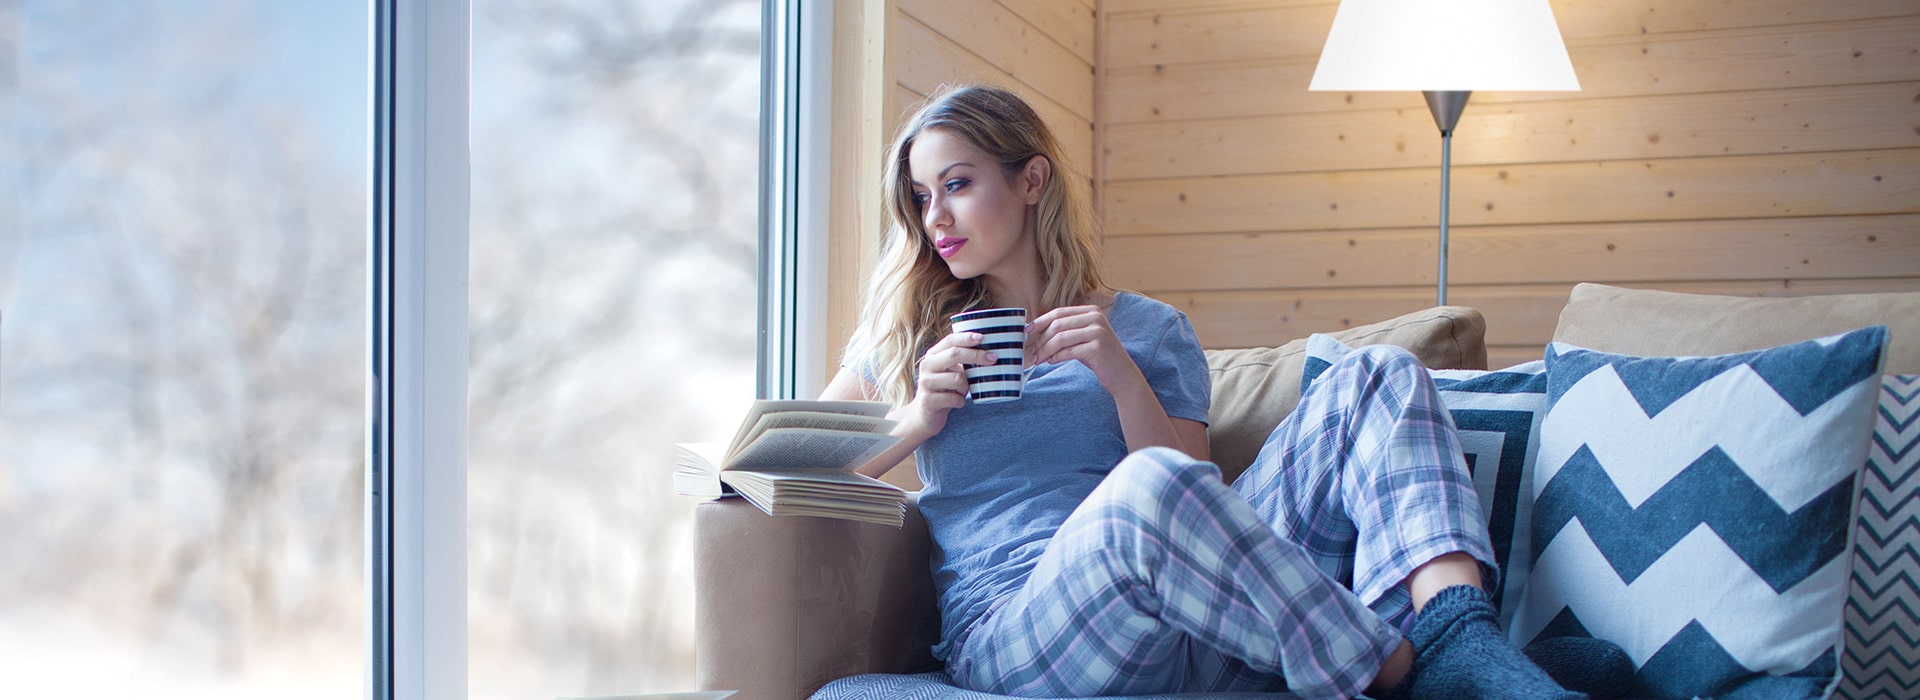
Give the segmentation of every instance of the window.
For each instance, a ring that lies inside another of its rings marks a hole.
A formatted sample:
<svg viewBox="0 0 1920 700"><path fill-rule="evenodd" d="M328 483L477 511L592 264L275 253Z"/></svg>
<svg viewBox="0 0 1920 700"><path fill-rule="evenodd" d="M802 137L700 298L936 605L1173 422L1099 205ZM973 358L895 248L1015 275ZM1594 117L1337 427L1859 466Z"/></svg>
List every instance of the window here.
<svg viewBox="0 0 1920 700"><path fill-rule="evenodd" d="M671 489L674 441L725 439L755 391L761 4L753 0L659 0L644 2L475 0L472 5L472 175L467 500L468 689L474 699L651 692L693 689L692 509L696 503Z"/></svg>
<svg viewBox="0 0 1920 700"><path fill-rule="evenodd" d="M0 6L0 54L11 122L2 177L24 206L0 210L0 526L7 571L0 574L0 655L13 670L0 687L19 695L335 698L367 693L444 694L446 667L470 668L474 698L691 688L690 503L670 494L671 442L724 436L755 389L760 303L760 26L769 15L753 0L632 2L314 3L219 0L98 6L31 0ZM473 617L449 624L425 589L456 581ZM420 531L473 522L451 553ZM807 331L789 309L774 314L779 341ZM797 238L774 243L791 288ZM465 33L472 21L472 111L467 111ZM462 491L471 500L451 507L435 498ZM471 133L470 156L445 134ZM429 360L455 354L468 361L450 369ZM448 463L463 467L457 481L432 470ZM443 299L447 288L472 289L472 298ZM473 653L450 665L447 647Z"/></svg>
<svg viewBox="0 0 1920 700"><path fill-rule="evenodd" d="M11 103L0 184L21 193L20 206L0 205L0 533L0 659L6 659L0 693L8 696L344 698L360 693L366 634L363 569L366 264L366 8L348 3L289 3L249 0L101 4L31 0L0 5L0 99Z"/></svg>

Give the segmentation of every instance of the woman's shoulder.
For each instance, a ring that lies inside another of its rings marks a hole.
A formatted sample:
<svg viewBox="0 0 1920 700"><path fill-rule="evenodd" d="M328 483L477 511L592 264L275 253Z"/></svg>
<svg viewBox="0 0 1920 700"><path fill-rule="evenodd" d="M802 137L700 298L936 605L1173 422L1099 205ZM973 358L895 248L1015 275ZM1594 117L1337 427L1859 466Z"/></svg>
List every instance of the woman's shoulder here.
<svg viewBox="0 0 1920 700"><path fill-rule="evenodd" d="M1184 317L1184 312L1173 306L1154 298L1136 292L1121 290L1111 290L1105 292L1110 300L1107 304L1103 305L1110 317L1118 315L1133 316L1145 319L1169 322L1174 319Z"/></svg>
<svg viewBox="0 0 1920 700"><path fill-rule="evenodd" d="M1110 322L1118 334L1133 341L1161 345L1169 336L1187 337L1192 335L1190 323L1183 311L1162 301L1136 292L1126 291L1116 291L1110 307L1105 310Z"/></svg>
<svg viewBox="0 0 1920 700"><path fill-rule="evenodd" d="M1184 376L1206 376L1206 367L1200 344L1184 312L1167 303L1136 292L1119 291L1109 312L1110 322L1124 343L1130 343L1142 370L1147 373L1150 381L1158 381L1174 374Z"/></svg>

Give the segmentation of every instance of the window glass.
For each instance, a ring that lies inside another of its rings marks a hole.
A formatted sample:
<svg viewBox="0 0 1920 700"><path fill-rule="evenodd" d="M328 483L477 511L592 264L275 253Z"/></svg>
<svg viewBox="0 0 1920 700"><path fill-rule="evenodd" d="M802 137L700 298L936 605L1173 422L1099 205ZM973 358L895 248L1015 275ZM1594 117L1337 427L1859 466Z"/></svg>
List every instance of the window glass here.
<svg viewBox="0 0 1920 700"><path fill-rule="evenodd" d="M360 698L366 640L363 569L366 334L367 10L361 3L230 0L118 3L15 0L0 7L0 189L17 197L0 200L0 534L0 695L11 697Z"/></svg>
<svg viewBox="0 0 1920 700"><path fill-rule="evenodd" d="M672 493L673 442L726 439L754 390L760 4L751 0L478 0L473 4L472 151L468 518L469 690L473 698L522 698L689 690L694 687L691 500Z"/></svg>

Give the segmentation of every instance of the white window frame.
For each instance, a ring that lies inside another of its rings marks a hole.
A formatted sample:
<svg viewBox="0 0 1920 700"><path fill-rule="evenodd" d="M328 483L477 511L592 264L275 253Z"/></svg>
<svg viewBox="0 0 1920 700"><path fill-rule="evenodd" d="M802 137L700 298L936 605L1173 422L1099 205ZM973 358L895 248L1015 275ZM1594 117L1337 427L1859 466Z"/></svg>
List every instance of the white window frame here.
<svg viewBox="0 0 1920 700"><path fill-rule="evenodd" d="M370 116L369 354L367 488L368 698L458 700L467 697L466 522L466 427L468 314L470 5L467 0L369 0ZM830 128L832 1L763 0L762 102L761 283L759 394L767 398L815 396L824 388L827 210Z"/></svg>
<svg viewBox="0 0 1920 700"><path fill-rule="evenodd" d="M831 127L833 2L817 0L762 0L762 62L759 361L757 392L761 399L816 398L826 386L827 265Z"/></svg>
<svg viewBox="0 0 1920 700"><path fill-rule="evenodd" d="M367 560L369 608L368 697L377 700L400 698L464 699L467 694L467 642L465 514L469 164L468 139L469 6L466 0L370 0L371 162L369 304L370 323Z"/></svg>

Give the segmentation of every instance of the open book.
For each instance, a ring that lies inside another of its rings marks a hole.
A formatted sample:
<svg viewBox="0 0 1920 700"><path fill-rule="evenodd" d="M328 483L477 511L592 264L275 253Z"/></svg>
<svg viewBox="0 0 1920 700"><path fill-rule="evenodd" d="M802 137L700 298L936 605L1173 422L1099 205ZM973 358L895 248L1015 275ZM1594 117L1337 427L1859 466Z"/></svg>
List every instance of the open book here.
<svg viewBox="0 0 1920 700"><path fill-rule="evenodd" d="M723 446L716 443L677 443L674 485L679 494L706 497L741 496L770 515L812 515L899 526L903 523L906 494L901 488L852 471L898 443L900 439L889 434L896 424L885 418L888 404L867 401L759 400L754 403L731 442Z"/></svg>

